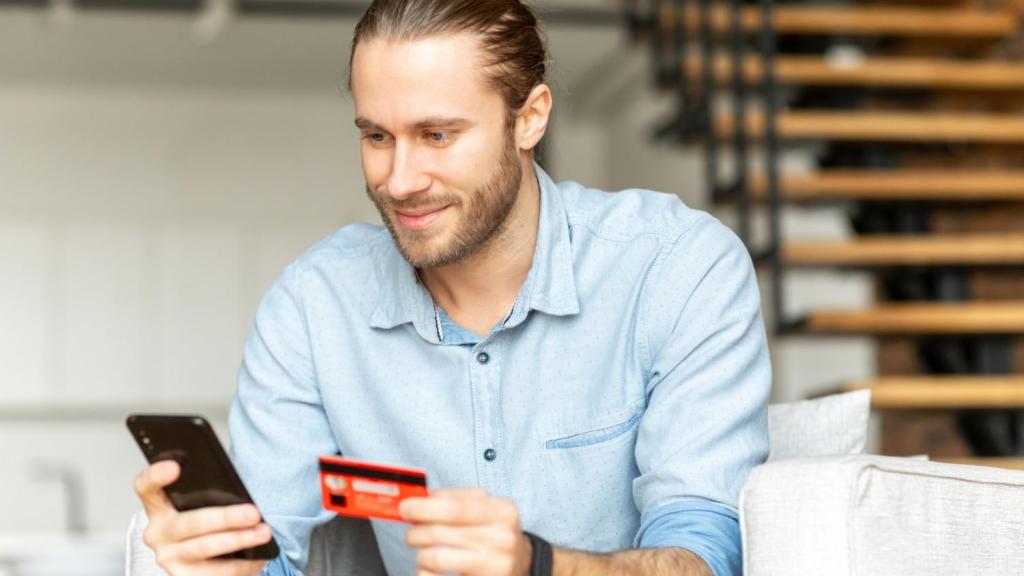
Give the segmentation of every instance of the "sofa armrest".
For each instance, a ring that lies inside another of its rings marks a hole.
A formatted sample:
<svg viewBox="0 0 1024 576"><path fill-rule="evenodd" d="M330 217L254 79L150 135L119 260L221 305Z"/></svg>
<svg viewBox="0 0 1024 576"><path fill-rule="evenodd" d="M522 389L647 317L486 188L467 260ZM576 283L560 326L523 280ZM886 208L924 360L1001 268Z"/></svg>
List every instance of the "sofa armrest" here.
<svg viewBox="0 0 1024 576"><path fill-rule="evenodd" d="M1018 573L1024 563L1024 473L994 468L947 464L904 458L859 455L785 460L765 464L753 470L740 496L740 513L744 552L744 573L748 576L846 574L853 576L883 575L1002 574Z"/></svg>
<svg viewBox="0 0 1024 576"><path fill-rule="evenodd" d="M140 510L133 515L129 523L126 546L126 576L165 576L165 572L159 568L156 562L154 552L143 542L143 533L148 523L148 519L144 512Z"/></svg>

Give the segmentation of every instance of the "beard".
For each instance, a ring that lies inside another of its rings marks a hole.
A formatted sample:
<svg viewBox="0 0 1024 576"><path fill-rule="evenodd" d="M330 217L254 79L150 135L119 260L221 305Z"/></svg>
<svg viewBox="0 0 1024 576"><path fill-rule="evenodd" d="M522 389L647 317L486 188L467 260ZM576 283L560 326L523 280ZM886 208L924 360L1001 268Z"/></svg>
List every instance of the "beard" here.
<svg viewBox="0 0 1024 576"><path fill-rule="evenodd" d="M465 201L450 193L443 193L434 197L412 198L402 202L394 201L388 194L376 194L367 186L367 193L376 206L401 255L415 268L427 268L448 266L462 261L501 235L507 226L509 215L518 197L522 179L522 168L510 133L506 140L498 166L486 184L479 188ZM431 246L438 232L430 230L414 231L397 226L389 215L395 211L413 211L424 208L444 206L454 209L462 208L462 217L457 221L449 239L441 246Z"/></svg>

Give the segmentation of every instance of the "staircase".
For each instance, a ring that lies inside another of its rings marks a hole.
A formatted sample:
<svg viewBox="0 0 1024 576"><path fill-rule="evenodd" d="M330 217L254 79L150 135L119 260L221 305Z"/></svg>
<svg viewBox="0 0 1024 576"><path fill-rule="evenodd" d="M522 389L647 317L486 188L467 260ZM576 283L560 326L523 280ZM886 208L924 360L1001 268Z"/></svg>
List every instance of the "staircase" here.
<svg viewBox="0 0 1024 576"><path fill-rule="evenodd" d="M790 204L837 201L892 202L921 201L937 203L963 202L967 203L988 202L1024 202L1024 171L989 169L984 170L967 168L949 169L936 166L921 168L902 168L898 170L856 169L824 169L812 174L782 175L779 185L782 200ZM767 184L764 178L754 176L749 183L748 194L753 201L762 202L767 201Z"/></svg>
<svg viewBox="0 0 1024 576"><path fill-rule="evenodd" d="M946 7L886 4L839 5L787 4L780 3L772 10L773 26L777 35L845 35L890 36L997 41L1017 32L1018 23L1012 12L984 12L963 8L956 2L948 2ZM670 2L663 2L661 20L667 32L671 31L674 11L692 29L701 25L701 9L683 4L682 10L673 10ZM745 33L758 33L763 25L763 12L756 6L741 6L740 11L740 25ZM718 34L727 32L731 23L731 6L712 5L710 11L712 26Z"/></svg>
<svg viewBox="0 0 1024 576"><path fill-rule="evenodd" d="M878 339L880 375L869 381L846 383L843 389L873 389L873 408L883 412L883 451L892 454L930 452L939 459L1024 468L1024 48L1023 3L1017 0L833 1L646 0L626 3L635 37L652 48L656 86L677 96L678 113L656 131L656 137L704 148L709 193L716 204L737 208L740 232L770 283L771 314L776 334L787 337L863 336ZM816 310L796 318L787 315L783 276L810 268L868 271L875 279L877 304L864 310ZM798 242L784 239L779 214L825 205L846 211L853 234L848 239ZM809 172L789 173L781 168L786 154L814 155L817 168ZM751 239L752 219L762 211L768 216L768 239ZM927 439L953 435L959 442L934 443ZM723 157L731 159L729 175L723 168ZM755 170L752 156L764 157Z"/></svg>

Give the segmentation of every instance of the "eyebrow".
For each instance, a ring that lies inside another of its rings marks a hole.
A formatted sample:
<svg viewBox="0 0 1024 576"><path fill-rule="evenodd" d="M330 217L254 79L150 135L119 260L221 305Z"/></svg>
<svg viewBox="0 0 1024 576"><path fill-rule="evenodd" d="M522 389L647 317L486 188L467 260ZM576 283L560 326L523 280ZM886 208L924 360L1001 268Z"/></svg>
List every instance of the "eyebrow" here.
<svg viewBox="0 0 1024 576"><path fill-rule="evenodd" d="M452 117L428 117L418 121L413 124L413 129L418 130L429 128L467 128L472 126L476 123L464 118ZM355 126L362 130L377 130L386 131L385 129L372 121L362 117L355 118Z"/></svg>

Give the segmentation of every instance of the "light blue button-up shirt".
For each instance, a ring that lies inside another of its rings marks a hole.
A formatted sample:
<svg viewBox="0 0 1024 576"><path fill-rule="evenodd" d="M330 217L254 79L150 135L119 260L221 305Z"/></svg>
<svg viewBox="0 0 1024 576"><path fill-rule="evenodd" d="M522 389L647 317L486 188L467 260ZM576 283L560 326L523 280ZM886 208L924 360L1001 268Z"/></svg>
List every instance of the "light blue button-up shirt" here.
<svg viewBox="0 0 1024 576"><path fill-rule="evenodd" d="M740 539L736 509L739 491L751 469L767 459L767 404L771 373L757 285L748 252L734 234L708 214L685 207L675 196L640 190L606 193L571 182L555 183L537 166L542 202L533 264L509 315L483 339L453 324L435 305L385 228L363 224L347 226L321 242L287 268L263 299L246 346L230 423L235 464L284 552L266 568L268 574L293 574L306 563L310 531L332 517L320 504L317 456L329 453L426 469L430 487L479 487L517 503L523 527L558 545L598 553L633 547L684 547L700 555L717 575L740 574ZM414 574L415 552L404 545L405 524L374 520L373 527L389 574Z"/></svg>

